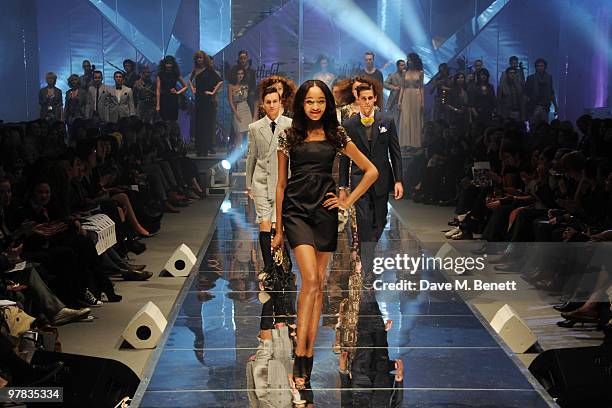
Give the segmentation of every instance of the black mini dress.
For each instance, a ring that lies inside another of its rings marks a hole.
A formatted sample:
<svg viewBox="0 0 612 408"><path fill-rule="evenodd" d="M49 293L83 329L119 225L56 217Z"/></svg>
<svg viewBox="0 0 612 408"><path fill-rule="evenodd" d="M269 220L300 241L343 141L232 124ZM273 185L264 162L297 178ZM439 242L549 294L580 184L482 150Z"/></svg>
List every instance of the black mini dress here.
<svg viewBox="0 0 612 408"><path fill-rule="evenodd" d="M338 208L328 209L323 206L323 202L329 198L326 194L330 192L336 193L336 185L332 176L332 168L335 157L339 152L329 141L312 141L289 147L285 135L279 135L278 149L284 152L290 160L290 175L285 189L282 207L282 220L285 234L292 248L305 244L313 246L318 252L332 252L336 250L338 231ZM343 136L342 149L350 140L342 128L339 134Z"/></svg>

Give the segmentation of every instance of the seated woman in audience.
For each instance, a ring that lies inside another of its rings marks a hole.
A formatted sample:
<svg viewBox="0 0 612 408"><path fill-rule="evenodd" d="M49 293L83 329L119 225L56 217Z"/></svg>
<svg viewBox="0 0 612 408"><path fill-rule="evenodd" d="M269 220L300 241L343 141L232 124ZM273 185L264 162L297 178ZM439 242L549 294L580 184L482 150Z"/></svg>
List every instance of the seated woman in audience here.
<svg viewBox="0 0 612 408"><path fill-rule="evenodd" d="M121 274L124 280L146 280L152 276L151 272L142 271L144 264L138 272L119 254L131 249L131 228L126 221L124 211L111 199L104 200L96 202L88 198L80 182L82 177L82 167L81 162L74 150L69 149L59 160L60 165L65 172L65 184L69 184L69 197L65 213L70 213L74 215L87 214L98 210L109 217L115 224L115 231L117 242L115 246L106 250L100 257L102 263L107 271L113 274Z"/></svg>
<svg viewBox="0 0 612 408"><path fill-rule="evenodd" d="M522 158L523 152L520 146L507 145L501 147L501 152L502 172L501 170L502 184L501 189L494 191L492 196L487 199L486 206L491 212L489 219L483 232L483 239L489 242L499 242L505 240L508 227L509 216L512 211L522 205L531 203L533 201L531 197L523 195L524 184L520 174L523 172L529 172L528 164Z"/></svg>
<svg viewBox="0 0 612 408"><path fill-rule="evenodd" d="M200 184L198 170L196 165L193 159L187 157L187 149L180 133L180 129L176 123L165 123L165 129L160 138L161 144L158 148L158 155L170 163L174 172L180 180L184 193L189 193L189 196L194 199L203 197L204 192Z"/></svg>
<svg viewBox="0 0 612 408"><path fill-rule="evenodd" d="M66 285L66 290L69 295L76 296L78 302L87 306L101 306L101 302L91 293L105 291L109 299L117 299L114 293L111 282L96 269L98 256L93 242L87 238L79 220L70 218L58 217L53 210L54 206L49 206L51 199L51 188L49 182L43 179L39 179L30 183L30 187L24 206L20 208L14 220L14 235L23 240L23 259L50 264L50 269L57 271L65 266L71 276L61 275L61 283ZM58 254L70 254L71 258L60 259ZM71 265L71 261L76 261L76 265Z"/></svg>
<svg viewBox="0 0 612 408"><path fill-rule="evenodd" d="M114 193L104 188L112 182L115 175L110 173L100 174L97 164L97 158L96 143L91 141L84 141L77 146L77 151L83 165L83 174L82 183L88 194L89 198L97 202L110 198L123 208L126 218L136 233L145 238L152 235L139 222L137 218L128 195L124 193Z"/></svg>
<svg viewBox="0 0 612 408"><path fill-rule="evenodd" d="M112 284L104 272L94 244L82 227L79 219L70 215L66 216L61 210L68 198L63 195L70 190L67 188L52 195L51 184L59 185L51 179L42 179L38 176L29 182L30 187L27 201L20 210L19 218L21 226L30 227L30 236L23 244L32 250L41 250L48 247L59 246L66 246L76 249L78 266L90 273L81 284L90 289L85 291L95 295L100 298L101 293L105 293L109 301L117 302L121 300L121 296L115 294ZM41 174L49 175L62 174L57 171L51 171L51 165L42 164L39 168L45 172ZM99 305L97 301L92 303Z"/></svg>
<svg viewBox="0 0 612 408"><path fill-rule="evenodd" d="M21 227L19 223L19 209L14 203L12 185L8 178L1 178L0 183L0 224L2 228L2 246L8 250L20 247L19 257L24 260L36 262L42 264L47 272L44 277L45 281L49 282L58 296L63 302L74 308L84 296L85 288L80 279L84 273L79 271L79 266L77 262L77 255L71 247L58 245L43 247L36 245L23 244L31 233L32 225ZM54 280L50 283L47 276L53 276Z"/></svg>
<svg viewBox="0 0 612 408"><path fill-rule="evenodd" d="M129 171L136 177L142 180L146 180L150 186L152 193L158 201L163 203L164 212L175 213L179 212L175 207L186 207L188 204L187 197L180 192L177 183L172 167L166 162L157 160L157 146L152 135L152 128L149 124L141 127L136 126L121 128L122 133L126 139Z"/></svg>

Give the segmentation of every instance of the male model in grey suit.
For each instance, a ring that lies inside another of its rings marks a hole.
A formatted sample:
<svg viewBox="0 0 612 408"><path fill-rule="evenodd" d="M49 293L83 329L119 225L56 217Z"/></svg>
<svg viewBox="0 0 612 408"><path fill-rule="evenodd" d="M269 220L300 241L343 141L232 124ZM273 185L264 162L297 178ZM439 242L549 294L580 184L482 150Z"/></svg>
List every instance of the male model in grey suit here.
<svg viewBox="0 0 612 408"><path fill-rule="evenodd" d="M93 77L92 84L89 88L87 93L86 114L86 119L95 119L104 122L108 122L108 96L110 95L111 89L106 85L102 83L102 72L98 70L93 72Z"/></svg>
<svg viewBox="0 0 612 408"><path fill-rule="evenodd" d="M272 221L276 219L275 210L275 200L277 177L277 150L279 134L291 126L291 119L280 115L281 103L281 98L276 88L271 87L264 90L262 97L262 104L266 113L265 117L249 125L248 138L248 152L246 168L246 184L249 197L255 201L257 219L260 229L259 239L265 266L272 265L271 246L271 233Z"/></svg>
<svg viewBox="0 0 612 408"><path fill-rule="evenodd" d="M135 109L132 89L123 85L124 76L122 72L118 71L114 73L115 87L110 90L110 94L107 98L108 106L108 122L117 123L121 118L135 115Z"/></svg>
<svg viewBox="0 0 612 408"><path fill-rule="evenodd" d="M384 88L390 90L390 94L386 104L387 114L392 117L397 130L399 127L399 107L398 109L399 96L401 89L405 67L405 61L400 59L396 61L396 72L389 75L384 83Z"/></svg>

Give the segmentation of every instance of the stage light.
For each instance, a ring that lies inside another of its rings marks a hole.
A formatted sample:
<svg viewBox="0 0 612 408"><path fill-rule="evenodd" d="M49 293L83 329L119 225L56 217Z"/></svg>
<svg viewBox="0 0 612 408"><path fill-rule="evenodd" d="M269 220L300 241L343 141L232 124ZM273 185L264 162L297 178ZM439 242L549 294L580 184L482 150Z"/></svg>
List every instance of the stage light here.
<svg viewBox="0 0 612 408"><path fill-rule="evenodd" d="M424 19L423 14L420 9L417 9L419 2L406 1L402 3L402 26L410 39L411 45L411 50L417 53L423 62L424 70L424 82L427 83L436 72L439 64L438 59L433 48L433 41L424 28Z"/></svg>
<svg viewBox="0 0 612 408"><path fill-rule="evenodd" d="M424 49L431 49L431 42L423 26L423 14L417 8L417 2L407 1L402 3L402 17L403 15L402 24L404 29L411 41L412 47L415 51L420 52Z"/></svg>
<svg viewBox="0 0 612 408"><path fill-rule="evenodd" d="M612 1L608 0L597 4L597 9L591 9L582 4L565 5L563 12L572 16L569 20L573 27L583 38L587 43L591 43L593 48L593 54L591 67L594 80L592 83L593 95L592 105L596 107L603 107L607 104L608 96L608 84L609 80L608 76L609 66L612 61L612 42L610 42L610 13L612 13Z"/></svg>
<svg viewBox="0 0 612 408"><path fill-rule="evenodd" d="M230 178L229 168L224 168L223 161L219 162L207 171L208 175L208 186L206 190L208 196L224 196L229 191L231 183ZM229 164L225 159L225 161Z"/></svg>
<svg viewBox="0 0 612 408"><path fill-rule="evenodd" d="M223 169L228 170L230 170L232 166L230 162L226 159L225 159L221 161L221 165Z"/></svg>
<svg viewBox="0 0 612 408"><path fill-rule="evenodd" d="M221 205L221 212L223 213L227 213L231 210L232 206L230 200L224 200Z"/></svg>
<svg viewBox="0 0 612 408"><path fill-rule="evenodd" d="M225 168L222 163L224 162L220 162L208 170L210 178L210 187L228 187L230 184L229 172L229 168Z"/></svg>

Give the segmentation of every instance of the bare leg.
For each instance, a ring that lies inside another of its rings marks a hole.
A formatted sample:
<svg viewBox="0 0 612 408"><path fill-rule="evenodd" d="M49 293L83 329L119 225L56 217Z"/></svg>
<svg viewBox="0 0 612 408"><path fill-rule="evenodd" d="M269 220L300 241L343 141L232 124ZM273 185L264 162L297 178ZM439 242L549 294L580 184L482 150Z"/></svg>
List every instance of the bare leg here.
<svg viewBox="0 0 612 408"><path fill-rule="evenodd" d="M192 187L195 191L199 193L203 193L203 189L202 188L199 184L196 178L194 176L191 181L192 185Z"/></svg>
<svg viewBox="0 0 612 408"><path fill-rule="evenodd" d="M321 284L317 266L317 258L315 249L309 245L300 245L294 248L295 257L299 267L302 283L299 293L298 299L297 318L297 339L296 356L306 356L309 348L309 339L308 332L310 328L311 322L314 317L313 313L316 302L317 295L321 288ZM315 324L318 324L318 318Z"/></svg>
<svg viewBox="0 0 612 408"><path fill-rule="evenodd" d="M124 193L120 193L113 196L112 195L112 199L121 205L124 209L126 213L127 218L137 234L138 233L145 236L149 235L149 232L140 225L137 219L128 196Z"/></svg>
<svg viewBox="0 0 612 408"><path fill-rule="evenodd" d="M306 356L313 356L314 352L314 346L319 326L319 321L322 309L323 292L323 288L326 281L326 277L328 268L329 260L331 256L331 252L317 252L316 251L317 271L319 286L316 295L311 318L309 320L309 325L307 335L308 335Z"/></svg>

